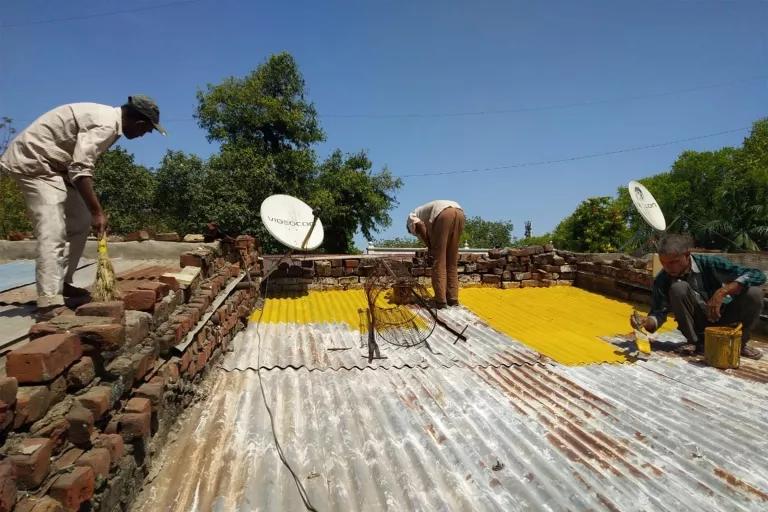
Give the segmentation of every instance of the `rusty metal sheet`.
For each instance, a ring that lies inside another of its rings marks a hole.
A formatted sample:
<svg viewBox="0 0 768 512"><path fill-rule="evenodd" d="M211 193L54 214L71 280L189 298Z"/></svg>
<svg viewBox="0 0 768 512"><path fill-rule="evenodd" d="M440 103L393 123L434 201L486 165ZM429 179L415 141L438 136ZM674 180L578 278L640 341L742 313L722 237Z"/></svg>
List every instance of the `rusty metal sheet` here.
<svg viewBox="0 0 768 512"><path fill-rule="evenodd" d="M668 380L636 365L610 365L615 372L630 371L617 383L615 373L589 375L590 366L574 372L548 364L502 367L451 367L321 372L298 369L261 371L268 400L274 410L276 431L286 456L318 510L483 510L504 511L527 510L763 510L768 501L767 450L762 413L735 402L736 418L716 411L700 411L678 398L700 392L681 382ZM277 458L255 371L221 373L206 401L193 408L174 446L164 455L164 468L139 502L144 510L303 510L294 482ZM621 388L629 377L646 390L643 400ZM704 405L722 401L706 391L695 398Z"/></svg>

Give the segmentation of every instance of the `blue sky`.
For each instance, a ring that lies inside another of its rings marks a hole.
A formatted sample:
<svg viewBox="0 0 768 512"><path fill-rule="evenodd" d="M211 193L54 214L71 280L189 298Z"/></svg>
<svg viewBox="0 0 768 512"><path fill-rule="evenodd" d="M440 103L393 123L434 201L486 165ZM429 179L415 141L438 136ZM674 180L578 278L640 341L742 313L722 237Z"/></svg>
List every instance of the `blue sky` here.
<svg viewBox="0 0 768 512"><path fill-rule="evenodd" d="M565 1L279 2L250 2L230 0L162 1L74 0L54 3L42 0L13 0L0 5L0 114L14 118L18 129L53 106L80 100L120 105L129 94L144 93L157 99L168 134L121 142L145 166L156 167L168 148L206 156L215 150L192 119L196 91L229 76L244 76L273 53L288 51L298 60L328 139L316 149L322 158L336 148L351 153L365 148L377 169L386 166L396 175L489 168L562 159L686 139L746 127L765 115L768 102L768 1ZM531 218L535 235L550 230L588 196L611 195L625 182L667 170L683 149L708 150L741 143L746 130L676 144L594 158L477 173L406 178L393 213L393 225L380 233L383 238L405 235L405 216L412 207L437 197L458 200L470 216L511 220L519 237L525 220Z"/></svg>

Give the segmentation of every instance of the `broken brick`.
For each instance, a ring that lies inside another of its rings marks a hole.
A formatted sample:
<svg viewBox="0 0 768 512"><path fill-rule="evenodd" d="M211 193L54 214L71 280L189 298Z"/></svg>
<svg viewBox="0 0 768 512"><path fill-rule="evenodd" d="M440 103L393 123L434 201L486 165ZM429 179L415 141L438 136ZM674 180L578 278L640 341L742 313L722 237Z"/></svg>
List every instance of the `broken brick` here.
<svg viewBox="0 0 768 512"><path fill-rule="evenodd" d="M9 457L16 471L18 487L28 490L38 487L45 478L48 473L50 466L50 459L53 447L53 443L50 439L44 438L28 438L21 441L19 445L12 451Z"/></svg>
<svg viewBox="0 0 768 512"><path fill-rule="evenodd" d="M82 455L75 463L78 466L88 466L93 470L96 478L104 478L108 476L111 463L111 456L109 450L105 448L93 448Z"/></svg>
<svg viewBox="0 0 768 512"><path fill-rule="evenodd" d="M83 406L78 402L76 402L65 417L70 424L67 435L69 441L78 446L89 446L91 436L94 426L94 416L91 411Z"/></svg>
<svg viewBox="0 0 768 512"><path fill-rule="evenodd" d="M27 496L18 501L13 512L64 512L63 506L56 500L48 496L39 497Z"/></svg>
<svg viewBox="0 0 768 512"><path fill-rule="evenodd" d="M48 388L44 386L23 386L17 391L17 396L15 412L14 429L17 429L26 424L32 423L43 417L48 410L51 404L50 392Z"/></svg>
<svg viewBox="0 0 768 512"><path fill-rule="evenodd" d="M66 373L66 380L69 390L79 390L86 386L95 378L96 373L94 363L92 358L84 355L79 361L72 365Z"/></svg>
<svg viewBox="0 0 768 512"><path fill-rule="evenodd" d="M105 386L96 386L84 394L75 398L82 406L90 411L96 421L101 419L106 412L109 411L112 405L112 388Z"/></svg>
<svg viewBox="0 0 768 512"><path fill-rule="evenodd" d="M95 474L92 468L87 466L80 466L75 468L72 472L61 475L54 481L49 491L49 495L61 503L66 510L75 511L79 510L81 504L91 499L93 496L95 488Z"/></svg>
<svg viewBox="0 0 768 512"><path fill-rule="evenodd" d="M125 307L122 301L116 300L118 301L94 302L89 303L79 306L76 310L76 316L90 316L109 317L115 319L122 319L125 312Z"/></svg>
<svg viewBox="0 0 768 512"><path fill-rule="evenodd" d="M156 410L161 404L163 393L163 384L155 382L156 383L146 383L140 386L134 393L136 397L146 398L150 400L153 410Z"/></svg>
<svg viewBox="0 0 768 512"><path fill-rule="evenodd" d="M0 400L10 405L14 404L16 401L16 397L18 389L18 382L16 378L12 377L0 377Z"/></svg>
<svg viewBox="0 0 768 512"><path fill-rule="evenodd" d="M82 356L82 348L78 335L61 333L45 336L31 341L26 345L7 354L6 365L6 374L11 377L15 377L20 383L37 383L50 381L58 376L71 364Z"/></svg>
<svg viewBox="0 0 768 512"><path fill-rule="evenodd" d="M10 511L14 506L16 499L17 486L16 481L16 471L11 461L7 459L0 461L0 511Z"/></svg>
<svg viewBox="0 0 768 512"><path fill-rule="evenodd" d="M125 338L125 327L121 324L113 323L108 324L80 326L73 329L74 333L79 335L82 342L90 344L103 351L114 351L120 348L124 344Z"/></svg>
<svg viewBox="0 0 768 512"><path fill-rule="evenodd" d="M123 438L117 434L100 434L94 438L93 443L95 447L104 448L108 450L110 455L111 465L116 466L124 454L125 448Z"/></svg>
<svg viewBox="0 0 768 512"><path fill-rule="evenodd" d="M116 417L117 429L116 433L120 434L125 442L131 442L131 441L149 436L151 431L151 413L124 413L120 414Z"/></svg>
<svg viewBox="0 0 768 512"><path fill-rule="evenodd" d="M123 301L127 310L135 310L151 312L154 310L156 295L154 291L150 290L144 290L132 289L132 290L123 290Z"/></svg>
<svg viewBox="0 0 768 512"><path fill-rule="evenodd" d="M124 410L127 413L151 413L152 409L152 404L149 398L136 396L138 397L131 398L126 404Z"/></svg>

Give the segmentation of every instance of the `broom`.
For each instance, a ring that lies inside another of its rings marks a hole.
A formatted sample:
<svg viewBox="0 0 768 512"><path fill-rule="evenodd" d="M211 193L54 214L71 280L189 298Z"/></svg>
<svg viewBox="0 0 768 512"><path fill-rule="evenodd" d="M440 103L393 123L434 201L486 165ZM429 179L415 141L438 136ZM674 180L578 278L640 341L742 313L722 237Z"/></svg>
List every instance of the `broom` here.
<svg viewBox="0 0 768 512"><path fill-rule="evenodd" d="M121 295L117 287L114 269L107 252L107 244L106 235L102 235L98 242L96 279L93 287L92 298L95 301L110 301L119 299Z"/></svg>

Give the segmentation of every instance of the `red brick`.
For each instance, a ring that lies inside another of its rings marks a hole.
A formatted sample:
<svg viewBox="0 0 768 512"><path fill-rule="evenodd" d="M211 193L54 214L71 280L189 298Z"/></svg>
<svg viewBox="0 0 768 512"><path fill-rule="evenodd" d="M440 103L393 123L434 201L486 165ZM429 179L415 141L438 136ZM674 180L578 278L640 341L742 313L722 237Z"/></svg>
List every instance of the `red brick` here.
<svg viewBox="0 0 768 512"><path fill-rule="evenodd" d="M14 404L16 401L16 397L18 389L18 382L16 378L12 377L0 377L0 400L10 405Z"/></svg>
<svg viewBox="0 0 768 512"><path fill-rule="evenodd" d="M13 464L16 471L17 479L17 483L20 488L29 490L38 487L48 474L50 467L50 459L53 448L53 443L50 439L44 438L28 438L23 440L10 455L9 458Z"/></svg>
<svg viewBox="0 0 768 512"><path fill-rule="evenodd" d="M149 436L151 431L151 413L122 413L116 417L117 423L117 433L120 434L125 442L130 442L137 439Z"/></svg>
<svg viewBox="0 0 768 512"><path fill-rule="evenodd" d="M23 425L32 423L43 417L48 410L51 404L51 394L47 387L43 386L22 386L18 391L15 412L14 428L17 429Z"/></svg>
<svg viewBox="0 0 768 512"><path fill-rule="evenodd" d="M131 398L126 404L124 410L127 413L151 413L152 409L152 404L149 398L136 396L138 397Z"/></svg>
<svg viewBox="0 0 768 512"><path fill-rule="evenodd" d="M153 368L156 357L155 352L143 351L131 355L132 366L134 373L134 380L139 381Z"/></svg>
<svg viewBox="0 0 768 512"><path fill-rule="evenodd" d="M117 434L99 434L94 440L94 446L107 449L110 455L111 465L116 466L125 453L125 450L123 438Z"/></svg>
<svg viewBox="0 0 768 512"><path fill-rule="evenodd" d="M236 277L239 275L240 271L240 264L238 263L232 263L229 267L229 276L232 277Z"/></svg>
<svg viewBox="0 0 768 512"><path fill-rule="evenodd" d="M67 435L69 441L77 446L89 446L90 440L94 427L94 417L90 410L76 402L65 417L70 424Z"/></svg>
<svg viewBox="0 0 768 512"><path fill-rule="evenodd" d="M112 388L105 386L97 386L75 399L85 408L91 412L95 420L101 419L106 412L109 411L112 405Z"/></svg>
<svg viewBox="0 0 768 512"><path fill-rule="evenodd" d="M62 333L45 336L31 341L26 345L7 354L6 367L6 374L11 377L15 377L21 383L37 383L51 381L58 376L70 365L82 356L82 347L78 336L73 334L66 334Z"/></svg>
<svg viewBox="0 0 768 512"><path fill-rule="evenodd" d="M180 288L179 284L175 277L163 275L159 277L159 281L169 286L169 289L173 291L178 291Z"/></svg>
<svg viewBox="0 0 768 512"><path fill-rule="evenodd" d="M66 470L69 466L73 466L79 457L84 453L84 449L76 448L76 447L68 450L61 455L58 459L53 462L52 466L52 470L55 471Z"/></svg>
<svg viewBox="0 0 768 512"><path fill-rule="evenodd" d="M66 510L73 511L79 510L81 504L89 500L93 497L95 486L95 474L92 468L80 466L75 468L72 472L59 476L53 483L49 491L49 495L61 503Z"/></svg>
<svg viewBox="0 0 768 512"><path fill-rule="evenodd" d="M144 230L138 230L125 235L122 239L127 242L146 241L151 239L148 231Z"/></svg>
<svg viewBox="0 0 768 512"><path fill-rule="evenodd" d="M182 355L181 359L180 360L180 368L183 372L184 371L188 368L192 360L193 356L193 355L190 350L186 350Z"/></svg>
<svg viewBox="0 0 768 512"><path fill-rule="evenodd" d="M14 512L64 512L63 506L57 501L49 496L38 497L26 496L17 503Z"/></svg>
<svg viewBox="0 0 768 512"><path fill-rule="evenodd" d="M46 322L41 322L33 325L30 329L28 335L30 339L36 339L45 336L53 334L61 333L64 331L62 329L50 323Z"/></svg>
<svg viewBox="0 0 768 512"><path fill-rule="evenodd" d="M80 360L70 367L66 374L66 380L69 390L79 390L86 386L94 379L96 374L95 367L92 357L83 356Z"/></svg>
<svg viewBox="0 0 768 512"><path fill-rule="evenodd" d="M11 461L7 459L0 461L0 512L6 512L11 510L15 504L17 488L16 481L16 471Z"/></svg>
<svg viewBox="0 0 768 512"><path fill-rule="evenodd" d="M7 429L13 425L14 417L14 411L12 405L8 404L0 399L0 432L3 432Z"/></svg>
<svg viewBox="0 0 768 512"><path fill-rule="evenodd" d="M124 302L117 300L119 301L95 302L88 303L81 306L76 309L76 315L81 316L97 316L108 317L116 319L120 319L124 316L125 310Z"/></svg>
<svg viewBox="0 0 768 512"><path fill-rule="evenodd" d="M163 387L162 383L147 383L140 386L134 393L136 397L146 398L150 400L153 410L156 410L161 405L163 394Z"/></svg>
<svg viewBox="0 0 768 512"><path fill-rule="evenodd" d="M180 367L179 369L180 362L179 360L175 360L171 359L160 370L164 376L167 382L174 383L178 382L180 377Z"/></svg>
<svg viewBox="0 0 768 512"><path fill-rule="evenodd" d="M102 351L114 351L122 347L125 341L125 328L123 324L111 323L110 324L90 325L76 327L71 331L79 335L82 342L89 344Z"/></svg>
<svg viewBox="0 0 768 512"><path fill-rule="evenodd" d="M126 309L153 312L156 299L156 294L151 290L142 290L132 289L123 291L123 300Z"/></svg>
<svg viewBox="0 0 768 512"><path fill-rule="evenodd" d="M96 478L104 478L108 476L111 463L111 456L109 450L105 448L93 448L82 455L76 462L76 466L87 466L92 468Z"/></svg>

